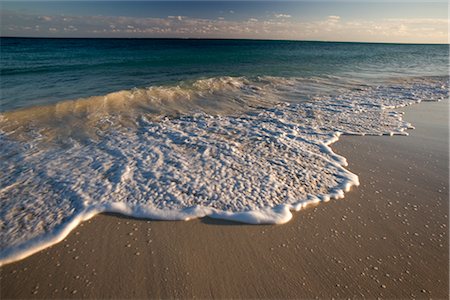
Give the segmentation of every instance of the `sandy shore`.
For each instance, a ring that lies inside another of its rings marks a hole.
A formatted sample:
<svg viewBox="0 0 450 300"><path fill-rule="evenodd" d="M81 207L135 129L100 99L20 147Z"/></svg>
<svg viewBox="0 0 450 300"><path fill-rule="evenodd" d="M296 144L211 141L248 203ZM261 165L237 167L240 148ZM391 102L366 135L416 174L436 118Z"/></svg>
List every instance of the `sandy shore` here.
<svg viewBox="0 0 450 300"><path fill-rule="evenodd" d="M333 146L333 150L349 159L349 169L360 176L361 185L346 195L345 199L333 201L295 213L293 220L287 224L276 226L259 226L245 225L206 218L187 222L168 222L137 220L111 215L100 215L81 225L61 243L21 261L5 266L1 270L1 298L64 298L68 297L115 298L325 298L333 297L434 298L449 299L448 215L448 101L439 103L425 103L404 109L407 119L417 128L407 137L344 137Z"/></svg>

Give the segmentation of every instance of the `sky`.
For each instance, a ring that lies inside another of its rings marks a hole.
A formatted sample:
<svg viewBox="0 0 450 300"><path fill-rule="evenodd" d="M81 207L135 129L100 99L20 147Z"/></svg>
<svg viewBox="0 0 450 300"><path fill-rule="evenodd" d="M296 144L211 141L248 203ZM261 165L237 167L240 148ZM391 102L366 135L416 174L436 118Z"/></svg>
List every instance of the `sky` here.
<svg viewBox="0 0 450 300"><path fill-rule="evenodd" d="M0 36L41 37L104 37L139 38L225 38L270 39L371 42L421 43L448 43L448 3L444 1L437 2L431 1L401 1L397 2L387 1L370 2L362 1L335 1L148 1L0 1Z"/></svg>

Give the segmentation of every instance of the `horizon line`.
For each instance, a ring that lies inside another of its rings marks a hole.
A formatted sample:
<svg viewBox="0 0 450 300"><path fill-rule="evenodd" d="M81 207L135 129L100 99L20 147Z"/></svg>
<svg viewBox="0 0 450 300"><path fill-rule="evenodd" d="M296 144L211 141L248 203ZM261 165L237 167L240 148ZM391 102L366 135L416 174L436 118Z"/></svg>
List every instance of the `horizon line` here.
<svg viewBox="0 0 450 300"><path fill-rule="evenodd" d="M305 40L283 39L279 39L237 38L201 38L189 37L185 38L179 37L47 37L43 36L41 37L19 36L1 36L0 34L0 38L32 39L117 39L140 40L220 40L255 41L273 41L296 42L309 42L332 43L344 43L367 44L382 44L405 45L450 45L450 40L446 43L430 43L408 42L393 42L371 41L344 41L322 40Z"/></svg>

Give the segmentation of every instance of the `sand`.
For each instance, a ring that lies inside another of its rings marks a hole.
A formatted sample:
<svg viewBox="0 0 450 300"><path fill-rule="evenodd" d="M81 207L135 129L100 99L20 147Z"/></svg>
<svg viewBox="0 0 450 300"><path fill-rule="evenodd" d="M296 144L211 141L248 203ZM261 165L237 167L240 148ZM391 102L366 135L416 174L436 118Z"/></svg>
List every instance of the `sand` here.
<svg viewBox="0 0 450 300"><path fill-rule="evenodd" d="M361 185L348 193L344 199L332 201L295 213L292 221L284 225L247 225L206 218L187 222L170 222L139 220L113 215L99 215L77 228L62 242L21 261L4 266L1 270L1 298L181 298L346 298L350 297L415 298L449 298L448 213L448 179L448 101L438 103L425 103L404 109L406 119L416 126L409 137L356 137L346 136L333 146L333 150L349 159L349 169L360 176Z"/></svg>

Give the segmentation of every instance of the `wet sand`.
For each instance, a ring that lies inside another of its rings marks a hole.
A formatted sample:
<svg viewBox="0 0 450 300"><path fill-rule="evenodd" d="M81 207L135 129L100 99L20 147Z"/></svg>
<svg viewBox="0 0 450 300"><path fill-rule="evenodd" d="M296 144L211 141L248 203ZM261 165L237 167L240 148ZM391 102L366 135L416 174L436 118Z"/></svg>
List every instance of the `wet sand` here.
<svg viewBox="0 0 450 300"><path fill-rule="evenodd" d="M207 218L185 222L170 222L137 220L114 215L100 215L81 225L62 242L21 261L4 266L1 270L1 298L173 298L327 298L331 297L434 298L449 299L448 198L449 175L448 170L448 101L439 103L425 103L405 108L405 119L413 123L416 129L409 132L410 137L356 137L346 136L333 146L334 151L348 158L350 170L359 175L361 185L349 192L343 200L335 200L295 213L292 221L284 225L246 225Z"/></svg>

